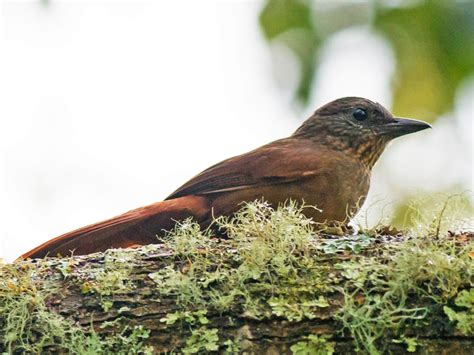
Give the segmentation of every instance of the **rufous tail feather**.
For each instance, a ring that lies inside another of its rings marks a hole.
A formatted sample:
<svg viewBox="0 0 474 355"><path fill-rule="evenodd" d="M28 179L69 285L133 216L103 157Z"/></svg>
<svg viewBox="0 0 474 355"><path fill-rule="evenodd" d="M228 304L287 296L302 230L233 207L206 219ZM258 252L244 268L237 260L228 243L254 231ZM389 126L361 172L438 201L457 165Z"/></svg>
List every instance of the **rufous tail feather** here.
<svg viewBox="0 0 474 355"><path fill-rule="evenodd" d="M80 228L50 240L22 255L19 259L34 258L42 258L46 256L53 256L81 255L106 250L110 248L125 248L133 246L150 244L158 242L157 235L162 234L166 230L171 230L177 221L192 217L198 222L207 220L210 209L205 198L199 196L191 195L155 203L130 211L110 219Z"/></svg>

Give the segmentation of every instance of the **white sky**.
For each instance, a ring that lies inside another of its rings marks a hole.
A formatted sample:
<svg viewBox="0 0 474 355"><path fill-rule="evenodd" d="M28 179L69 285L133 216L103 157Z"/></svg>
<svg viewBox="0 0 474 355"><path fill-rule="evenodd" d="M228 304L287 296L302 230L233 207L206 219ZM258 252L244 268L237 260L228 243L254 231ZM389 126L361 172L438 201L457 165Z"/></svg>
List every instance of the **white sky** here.
<svg viewBox="0 0 474 355"><path fill-rule="evenodd" d="M271 58L278 48L269 49L258 28L259 1L237 2L166 1L157 3L67 2L54 1L47 8L37 3L0 2L0 202L0 257L9 261L40 243L65 232L162 199L191 177L213 163L290 134L318 106L338 97L347 96L364 96L390 107L389 83L394 64L390 48L380 39L362 27L336 34L324 50L310 109L301 115L291 108L288 88L281 91L275 83L275 70L281 75L294 75L295 70L281 68ZM442 188L457 183L472 187L472 163L472 101L474 83L465 87L456 116L459 128L426 132L400 139L384 156L376 171L371 195L390 199L403 193L399 188L392 188L397 179L405 180L404 189ZM420 166L420 160L435 149L448 153L450 166L458 174L443 178L445 160L434 154ZM459 154L463 142L471 146L467 153ZM453 138L460 131L464 132L465 141Z"/></svg>

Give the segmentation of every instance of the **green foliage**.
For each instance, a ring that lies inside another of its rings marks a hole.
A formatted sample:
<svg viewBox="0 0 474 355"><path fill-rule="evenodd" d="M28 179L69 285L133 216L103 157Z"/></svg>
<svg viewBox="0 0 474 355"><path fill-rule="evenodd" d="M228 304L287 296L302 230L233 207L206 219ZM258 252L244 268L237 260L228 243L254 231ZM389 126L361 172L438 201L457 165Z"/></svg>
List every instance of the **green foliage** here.
<svg viewBox="0 0 474 355"><path fill-rule="evenodd" d="M434 120L439 115L452 109L455 98L456 90L463 81L474 73L474 42L472 34L474 30L474 7L472 2L437 1L427 0L419 2L416 6L392 7L377 6L374 21L374 28L379 32L390 42L396 55L397 65L396 81L394 81L394 98L393 107L397 114Z"/></svg>
<svg viewBox="0 0 474 355"><path fill-rule="evenodd" d="M301 1L285 0L279 0L277 1L268 1L260 16L260 23L265 36L270 41L277 40L282 43L294 52L300 63L300 81L296 94L297 98L306 104L309 98L311 86L316 67L316 56L318 47L320 43L313 24L312 11L310 3Z"/></svg>
<svg viewBox="0 0 474 355"><path fill-rule="evenodd" d="M192 330L191 335L186 342L186 346L181 350L185 354L193 354L204 351L207 352L213 351L217 351L219 347L219 343L218 329L208 329L205 327L200 327L202 328Z"/></svg>
<svg viewBox="0 0 474 355"><path fill-rule="evenodd" d="M168 315L160 320L160 321L170 325L174 324L178 321L183 321L189 325L193 325L198 324L205 325L209 323L207 316L206 318L207 310L199 310L194 312L186 311L182 311L184 312L178 311L173 313L167 314Z"/></svg>
<svg viewBox="0 0 474 355"><path fill-rule="evenodd" d="M319 299L303 300L299 302L293 302L285 297L279 296L281 297L273 297L268 300L268 304L272 307L272 313L280 317L284 317L290 321L300 321L303 319L315 319L314 309L318 308L325 308L330 306L327 300L324 296L319 296Z"/></svg>
<svg viewBox="0 0 474 355"><path fill-rule="evenodd" d="M435 235L446 234L449 230L455 231L469 228L474 212L474 206L472 193L442 193L422 195L405 203L400 204L396 207L391 220L391 225L405 229L410 229L417 231L418 235Z"/></svg>
<svg viewBox="0 0 474 355"><path fill-rule="evenodd" d="M230 339L228 339L223 343L224 347L225 345L224 354L239 354L240 352L240 348L239 344Z"/></svg>
<svg viewBox="0 0 474 355"><path fill-rule="evenodd" d="M329 342L327 337L315 335L312 334L306 337L306 340L296 343L290 347L292 354L297 355L332 355L334 352L334 347L335 343Z"/></svg>
<svg viewBox="0 0 474 355"><path fill-rule="evenodd" d="M402 336L400 339L393 340L393 343L402 343L406 344L407 348L407 352L416 352L417 348L419 345L416 339L417 338L414 338Z"/></svg>
<svg viewBox="0 0 474 355"><path fill-rule="evenodd" d="M317 66L319 49L335 32L355 26L368 26L386 39L394 51L396 62L396 74L393 82L394 92L393 109L396 114L432 120L451 109L455 99L455 94L460 84L474 73L474 7L472 2L440 1L426 0L401 3L397 6L383 1L361 2L341 2L334 4L296 0L267 0L260 16L260 23L263 33L270 42L278 42L294 52L300 63L301 74L295 96L303 104L307 105Z"/></svg>
<svg viewBox="0 0 474 355"><path fill-rule="evenodd" d="M132 327L126 326L121 331L110 336L106 337L100 336L93 332L85 338L81 333L77 332L78 337L74 337L69 340L70 344L64 344L64 346L70 353L84 355L107 354L113 353L122 355L135 354L142 354L149 355L153 354L153 347L144 345L144 341L148 338L150 332L141 326Z"/></svg>
<svg viewBox="0 0 474 355"><path fill-rule="evenodd" d="M470 291L465 290L461 291L455 300L455 305L463 310L458 312L447 306L443 307L444 311L451 321L456 322L456 326L458 330L462 333L466 335L474 335L474 288L471 288Z"/></svg>

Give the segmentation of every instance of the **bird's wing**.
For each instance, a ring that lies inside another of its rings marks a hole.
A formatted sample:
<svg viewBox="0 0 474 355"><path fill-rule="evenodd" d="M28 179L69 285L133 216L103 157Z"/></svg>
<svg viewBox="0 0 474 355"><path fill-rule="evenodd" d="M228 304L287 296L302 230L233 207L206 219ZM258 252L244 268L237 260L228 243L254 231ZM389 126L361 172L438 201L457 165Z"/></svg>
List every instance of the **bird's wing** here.
<svg viewBox="0 0 474 355"><path fill-rule="evenodd" d="M286 183L316 175L320 169L319 156L312 142L286 138L272 143L242 155L230 158L210 167L193 178L167 197L167 200L189 195L204 195L236 190L258 185L258 186L282 183Z"/></svg>

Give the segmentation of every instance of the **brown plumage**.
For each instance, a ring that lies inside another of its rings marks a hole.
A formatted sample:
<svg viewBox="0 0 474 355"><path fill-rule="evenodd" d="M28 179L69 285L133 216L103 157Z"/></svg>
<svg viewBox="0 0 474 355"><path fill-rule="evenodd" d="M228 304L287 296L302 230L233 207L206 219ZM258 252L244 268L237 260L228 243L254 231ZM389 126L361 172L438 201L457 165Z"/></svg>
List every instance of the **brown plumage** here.
<svg viewBox="0 0 474 355"><path fill-rule="evenodd" d="M173 228L175 222L191 216L203 226L208 226L213 216L230 215L238 209L242 202L263 198L274 206L291 199L304 202L321 210L307 209L305 213L317 221L344 221L349 213L355 213L362 204L369 189L371 169L390 140L396 137L428 128L428 124L420 121L395 118L382 106L369 100L355 97L348 97L336 100L320 108L289 137L275 141L249 152L223 161L207 169L193 178L174 192L164 201L136 209L108 220L84 227L57 237L24 254L21 258L38 258L50 255L86 254L111 248L149 244L157 241L156 235Z"/></svg>

